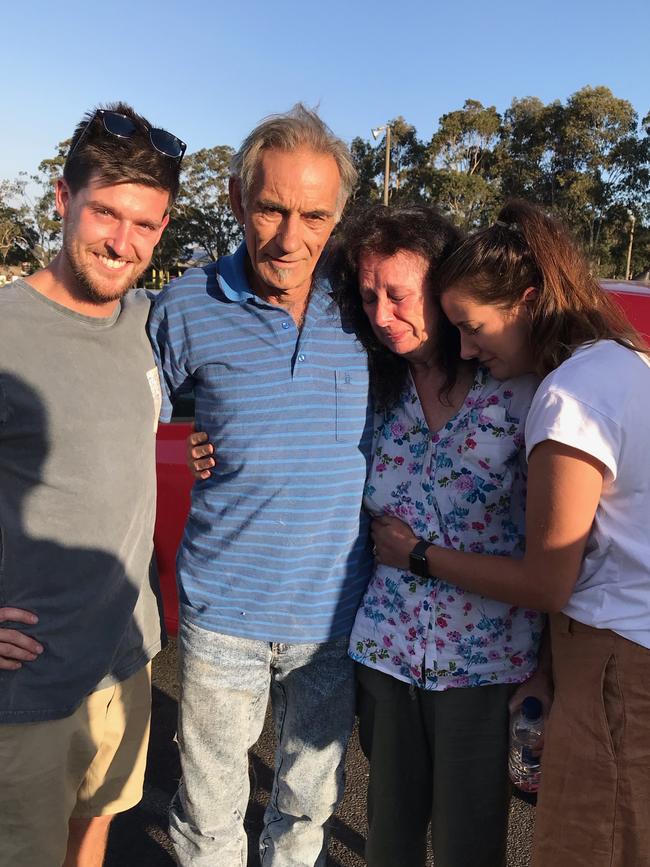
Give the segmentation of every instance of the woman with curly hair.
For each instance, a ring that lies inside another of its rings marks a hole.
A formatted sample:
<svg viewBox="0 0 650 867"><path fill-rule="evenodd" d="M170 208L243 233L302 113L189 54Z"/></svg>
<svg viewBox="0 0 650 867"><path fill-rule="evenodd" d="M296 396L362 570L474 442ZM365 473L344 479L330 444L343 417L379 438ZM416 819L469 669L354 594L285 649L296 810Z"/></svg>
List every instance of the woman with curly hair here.
<svg viewBox="0 0 650 867"><path fill-rule="evenodd" d="M437 867L499 867L505 863L509 793L507 770L509 703L516 689L534 670L543 617L529 608L496 601L486 593L465 591L450 582L430 578L423 551L432 540L454 552L466 550L519 557L523 551L525 464L523 457L523 426L538 379L532 375L498 381L484 365L460 358L458 334L441 311L433 289L436 272L461 241L458 231L430 207L373 207L346 223L341 240L343 267L333 281L344 318L355 328L368 353L376 412L374 445L365 503L369 511L405 521L414 541L403 563L377 562L352 630L350 653L357 663L360 740L370 763L368 806L369 828L366 856L369 867L424 867L429 822Z"/></svg>

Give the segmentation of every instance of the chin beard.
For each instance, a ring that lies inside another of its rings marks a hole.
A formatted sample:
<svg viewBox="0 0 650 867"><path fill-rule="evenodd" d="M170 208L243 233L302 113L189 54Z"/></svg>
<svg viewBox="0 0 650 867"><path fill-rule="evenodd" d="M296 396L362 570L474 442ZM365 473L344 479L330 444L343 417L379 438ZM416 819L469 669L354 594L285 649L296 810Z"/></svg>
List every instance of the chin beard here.
<svg viewBox="0 0 650 867"><path fill-rule="evenodd" d="M281 298L285 294L287 290L285 286L289 281L289 274L279 268L271 268L271 272L273 283L268 285L271 295L276 295Z"/></svg>
<svg viewBox="0 0 650 867"><path fill-rule="evenodd" d="M63 249L70 269L81 292L88 301L95 304L103 304L120 300L135 284L138 278L146 268L143 268L133 274L126 285L109 286L104 290L98 285L81 265L77 262L68 246L64 241Z"/></svg>
<svg viewBox="0 0 650 867"><path fill-rule="evenodd" d="M277 282L282 285L290 281L291 276L291 272L286 269L276 268L271 265L271 270L273 275Z"/></svg>

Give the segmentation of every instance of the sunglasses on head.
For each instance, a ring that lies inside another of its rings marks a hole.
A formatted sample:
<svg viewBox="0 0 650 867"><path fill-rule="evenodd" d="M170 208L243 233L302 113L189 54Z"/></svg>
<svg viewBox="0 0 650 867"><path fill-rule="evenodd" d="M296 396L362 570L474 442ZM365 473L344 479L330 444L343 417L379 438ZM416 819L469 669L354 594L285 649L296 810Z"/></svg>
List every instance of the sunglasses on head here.
<svg viewBox="0 0 650 867"><path fill-rule="evenodd" d="M132 119L125 115L111 110L97 109L85 127L74 146L68 155L68 160L77 148L94 122L97 117L101 118L104 130L115 137L127 139L131 138L136 134L138 127ZM176 136L161 128L147 127L151 146L158 152L180 163L186 150L186 144Z"/></svg>

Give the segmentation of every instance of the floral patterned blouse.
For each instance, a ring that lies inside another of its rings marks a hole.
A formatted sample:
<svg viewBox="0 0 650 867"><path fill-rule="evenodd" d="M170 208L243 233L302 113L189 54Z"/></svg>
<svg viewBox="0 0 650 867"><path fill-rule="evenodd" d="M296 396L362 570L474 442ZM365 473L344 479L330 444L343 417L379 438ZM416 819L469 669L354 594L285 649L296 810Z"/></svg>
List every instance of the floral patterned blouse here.
<svg viewBox="0 0 650 867"><path fill-rule="evenodd" d="M416 535L447 547L474 552L518 556L523 552L526 467L523 447L525 419L538 381L533 376L504 381L496 381L485 368L479 367L473 384L459 412L437 433L429 431L412 379L396 407L376 417L372 467L365 494L374 507L408 522ZM377 564L357 614L350 641L350 654L354 660L427 690L521 682L533 671L544 618L538 611L526 610L471 593L441 580L422 579L402 569Z"/></svg>

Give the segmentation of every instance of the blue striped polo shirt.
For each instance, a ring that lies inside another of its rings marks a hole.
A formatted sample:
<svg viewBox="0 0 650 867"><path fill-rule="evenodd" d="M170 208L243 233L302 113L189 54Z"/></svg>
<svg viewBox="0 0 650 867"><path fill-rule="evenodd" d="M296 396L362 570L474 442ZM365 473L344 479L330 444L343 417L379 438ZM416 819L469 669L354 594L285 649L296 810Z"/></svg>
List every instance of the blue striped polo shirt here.
<svg viewBox="0 0 650 867"><path fill-rule="evenodd" d="M189 385L194 387L196 429L206 431L216 451L216 466L208 480L194 483L190 513L178 555L177 570L183 615L204 629L236 636L286 643L323 642L349 633L370 572L366 516L359 510L370 456L372 428L366 355L351 329L344 326L327 281L316 278L301 331L283 308L266 302L251 292L245 273L246 249L243 244L236 253L204 268L193 269L164 289L153 305L148 328L164 386L162 420L169 421L175 395Z"/></svg>

